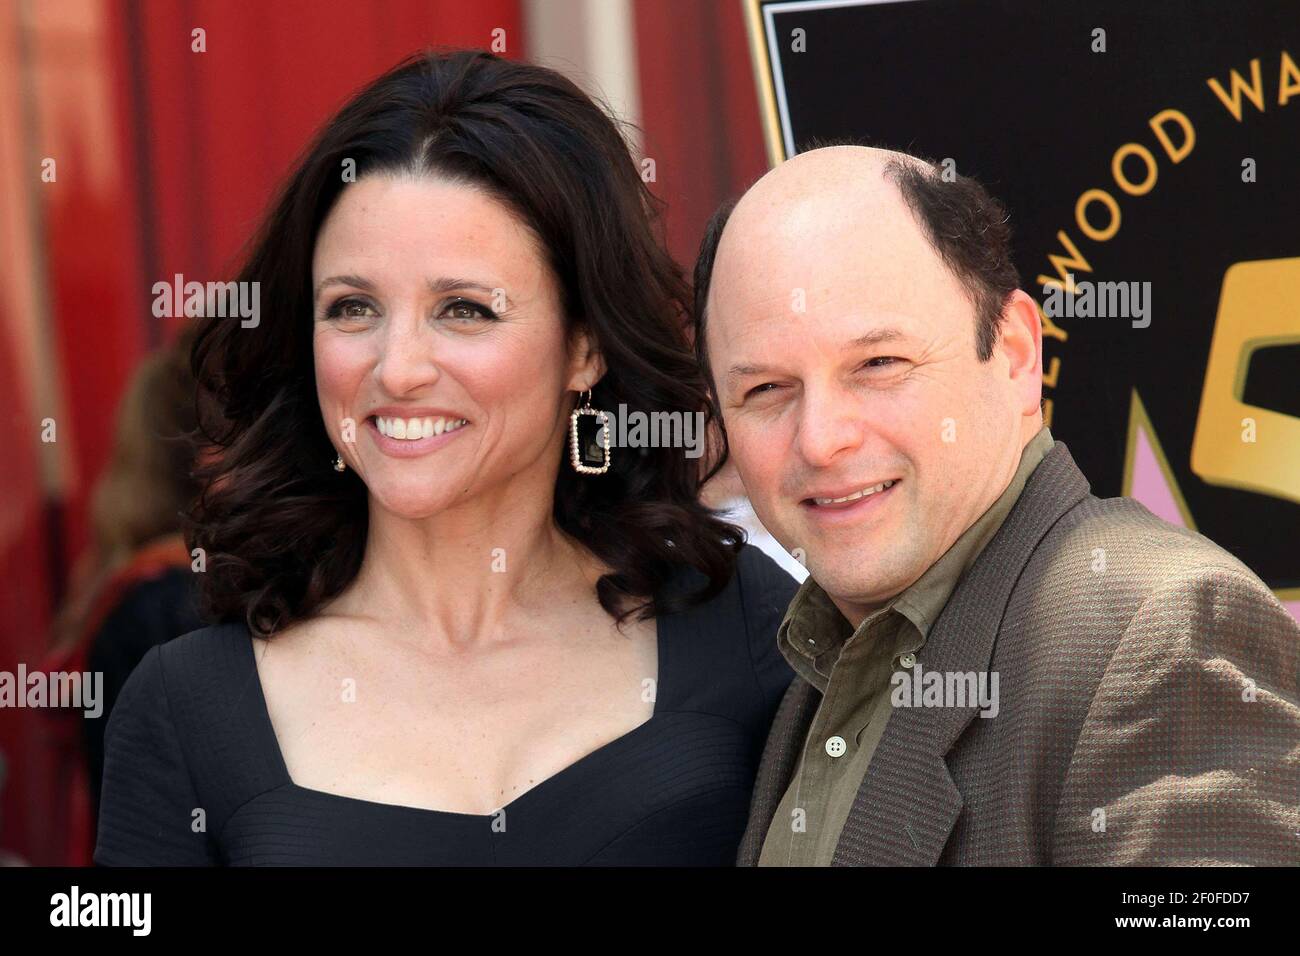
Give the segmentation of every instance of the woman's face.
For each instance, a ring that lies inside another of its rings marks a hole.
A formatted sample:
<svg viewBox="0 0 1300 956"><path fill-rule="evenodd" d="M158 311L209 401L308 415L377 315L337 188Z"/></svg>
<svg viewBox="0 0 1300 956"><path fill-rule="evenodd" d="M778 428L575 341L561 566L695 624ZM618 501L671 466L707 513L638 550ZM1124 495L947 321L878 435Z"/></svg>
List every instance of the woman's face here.
<svg viewBox="0 0 1300 956"><path fill-rule="evenodd" d="M320 228L313 259L315 377L322 417L335 446L366 484L374 503L408 519L425 517L486 492L526 489L535 481L552 481L567 426L565 390L585 388L599 376L581 338L568 347L557 285L535 237L509 209L477 188L435 179L371 175L347 187Z"/></svg>

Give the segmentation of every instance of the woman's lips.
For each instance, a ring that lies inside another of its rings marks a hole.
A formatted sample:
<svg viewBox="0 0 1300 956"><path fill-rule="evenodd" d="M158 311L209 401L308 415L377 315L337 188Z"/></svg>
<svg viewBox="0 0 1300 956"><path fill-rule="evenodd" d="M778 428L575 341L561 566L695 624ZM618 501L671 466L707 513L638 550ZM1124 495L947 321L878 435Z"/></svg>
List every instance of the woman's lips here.
<svg viewBox="0 0 1300 956"><path fill-rule="evenodd" d="M410 458L422 456L442 447L472 427L472 423L467 423L448 431L444 430L440 433L417 439L396 438L385 435L379 430L377 419L373 416L366 419L367 430L379 450L386 455L397 458Z"/></svg>

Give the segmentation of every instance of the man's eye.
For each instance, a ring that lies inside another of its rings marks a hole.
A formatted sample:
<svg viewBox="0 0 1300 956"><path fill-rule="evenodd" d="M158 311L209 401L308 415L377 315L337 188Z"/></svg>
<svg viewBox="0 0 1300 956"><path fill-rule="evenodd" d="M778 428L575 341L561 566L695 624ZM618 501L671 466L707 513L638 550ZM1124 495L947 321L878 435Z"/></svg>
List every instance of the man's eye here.
<svg viewBox="0 0 1300 956"><path fill-rule="evenodd" d="M774 383L764 383L751 389L745 395L746 398L767 392L768 391L778 388L779 386Z"/></svg>
<svg viewBox="0 0 1300 956"><path fill-rule="evenodd" d="M864 367L885 367L898 361L897 357L887 356L873 358L864 363Z"/></svg>
<svg viewBox="0 0 1300 956"><path fill-rule="evenodd" d="M460 320L497 319L496 313L487 307L467 299L455 299L447 304L442 315L450 318Z"/></svg>

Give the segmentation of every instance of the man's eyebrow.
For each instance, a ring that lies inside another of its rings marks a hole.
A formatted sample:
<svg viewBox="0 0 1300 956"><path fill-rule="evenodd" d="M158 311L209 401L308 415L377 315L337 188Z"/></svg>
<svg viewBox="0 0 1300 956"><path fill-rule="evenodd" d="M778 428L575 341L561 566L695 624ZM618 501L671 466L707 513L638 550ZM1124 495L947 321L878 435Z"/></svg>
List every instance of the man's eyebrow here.
<svg viewBox="0 0 1300 956"><path fill-rule="evenodd" d="M760 374L768 370L768 366L752 365L734 365L727 370L727 378L735 378L750 375Z"/></svg>
<svg viewBox="0 0 1300 956"><path fill-rule="evenodd" d="M472 290L491 295L496 293L499 289L474 280L455 277L442 277L427 281L428 290L436 294L457 290ZM327 277L317 285L314 294L314 300L318 300L326 287L333 285L347 285L367 291L374 291L374 283L361 276L350 274ZM503 296L509 306L510 300L501 290Z"/></svg>
<svg viewBox="0 0 1300 956"><path fill-rule="evenodd" d="M894 327L881 327L856 338L847 344L849 348L861 348L898 340L905 339L909 337L906 333Z"/></svg>
<svg viewBox="0 0 1300 956"><path fill-rule="evenodd" d="M907 334L897 328L891 327L881 327L873 330L848 342L846 349L857 349L909 338ZM751 375L762 374L770 370L770 366L747 364L735 364L728 369L726 375L729 380Z"/></svg>

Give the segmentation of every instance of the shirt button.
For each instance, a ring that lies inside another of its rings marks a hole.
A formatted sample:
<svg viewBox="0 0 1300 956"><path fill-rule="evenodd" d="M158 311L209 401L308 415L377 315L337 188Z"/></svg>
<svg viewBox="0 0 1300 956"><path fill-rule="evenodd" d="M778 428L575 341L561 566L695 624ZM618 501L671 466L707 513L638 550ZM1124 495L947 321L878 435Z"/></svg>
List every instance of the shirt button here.
<svg viewBox="0 0 1300 956"><path fill-rule="evenodd" d="M902 654L899 658L899 665L904 669L910 669L915 666L916 662L915 654L909 652Z"/></svg>
<svg viewBox="0 0 1300 956"><path fill-rule="evenodd" d="M837 735L831 737L826 741L825 746L826 753L832 757L841 757L846 751L847 747L846 742L843 737Z"/></svg>

